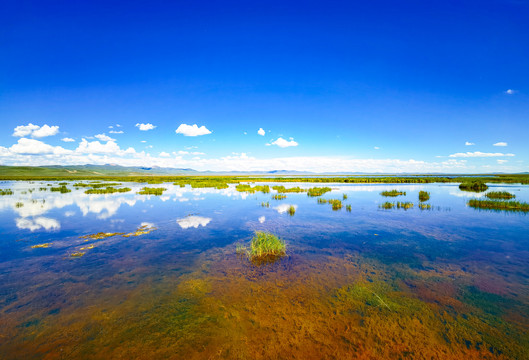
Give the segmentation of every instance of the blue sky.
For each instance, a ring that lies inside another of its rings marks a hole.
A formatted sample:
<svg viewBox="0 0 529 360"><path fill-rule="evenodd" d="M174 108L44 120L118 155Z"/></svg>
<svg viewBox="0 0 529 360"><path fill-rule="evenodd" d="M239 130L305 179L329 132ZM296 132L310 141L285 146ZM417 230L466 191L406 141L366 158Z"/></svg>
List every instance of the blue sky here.
<svg viewBox="0 0 529 360"><path fill-rule="evenodd" d="M93 164L152 165L210 170L290 170L370 172L447 172L468 173L529 171L528 132L529 94L529 1L300 1L234 1L131 1L123 2L21 1L3 2L0 11L0 121L5 129L0 135L0 163L6 165Z"/></svg>

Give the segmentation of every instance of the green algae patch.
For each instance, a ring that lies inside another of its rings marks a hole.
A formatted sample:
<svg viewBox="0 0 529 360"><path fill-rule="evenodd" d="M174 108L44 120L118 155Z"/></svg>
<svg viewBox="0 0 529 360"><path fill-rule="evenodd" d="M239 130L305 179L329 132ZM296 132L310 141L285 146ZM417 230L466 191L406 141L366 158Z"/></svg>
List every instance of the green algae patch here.
<svg viewBox="0 0 529 360"><path fill-rule="evenodd" d="M81 257L85 255L85 252L77 251L78 252L74 252L70 254L70 257Z"/></svg>
<svg viewBox="0 0 529 360"><path fill-rule="evenodd" d="M153 227L147 224L141 226L134 232L133 232L121 235L126 238L130 237L134 237L142 235L148 234L153 231L158 229L155 227Z"/></svg>

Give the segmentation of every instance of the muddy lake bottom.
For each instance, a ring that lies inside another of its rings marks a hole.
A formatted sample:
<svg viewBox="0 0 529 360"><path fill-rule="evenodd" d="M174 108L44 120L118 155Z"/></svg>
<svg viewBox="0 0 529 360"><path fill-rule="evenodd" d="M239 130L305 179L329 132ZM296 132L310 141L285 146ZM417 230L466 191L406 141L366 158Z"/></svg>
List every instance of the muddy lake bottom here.
<svg viewBox="0 0 529 360"><path fill-rule="evenodd" d="M336 211L305 193L287 193L285 199L274 201L275 190L265 194L240 192L232 185L226 189L180 187L170 184L155 185L123 183L131 192L107 194L85 194L86 189L67 184L68 194L48 191L56 182L0 182L0 189L11 189L14 193L0 198L0 359L411 359L529 359L529 218L527 213L477 210L466 206L469 199L483 199L483 194L460 191L457 184L283 184L286 188L324 186L333 188L320 198L342 200L344 207ZM286 242L286 256L265 262L253 262L235 252L237 244L247 245L256 231L272 232ZM506 184L489 184L491 191L507 191L515 195L517 201L529 202L529 186ZM418 191L429 191L431 207L423 211L419 206ZM136 194L145 186L167 188L160 196ZM414 207L385 209L379 206L386 202L412 202ZM395 198L382 197L379 193L392 190L407 193Z"/></svg>

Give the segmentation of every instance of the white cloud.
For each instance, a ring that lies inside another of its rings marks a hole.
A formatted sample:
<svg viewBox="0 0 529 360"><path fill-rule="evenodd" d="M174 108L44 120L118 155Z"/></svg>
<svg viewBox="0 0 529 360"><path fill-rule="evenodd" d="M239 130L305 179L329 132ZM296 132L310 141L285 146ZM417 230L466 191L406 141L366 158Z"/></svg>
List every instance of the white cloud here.
<svg viewBox="0 0 529 360"><path fill-rule="evenodd" d="M137 123L135 126L139 128L139 130L144 131L146 131L154 129L155 127L157 127L150 123L142 124L144 123Z"/></svg>
<svg viewBox="0 0 529 360"><path fill-rule="evenodd" d="M195 124L192 125L182 124L174 131L178 134L182 134L185 136L197 136L206 135L211 133L212 132L205 127L206 126L201 126L199 127Z"/></svg>
<svg viewBox="0 0 529 360"><path fill-rule="evenodd" d="M113 126L111 125L107 127L110 129L113 129Z"/></svg>
<svg viewBox="0 0 529 360"><path fill-rule="evenodd" d="M265 222L266 219L265 216L260 216L262 217L259 217L258 221L260 222L258 223L262 223L261 224Z"/></svg>
<svg viewBox="0 0 529 360"><path fill-rule="evenodd" d="M189 216L181 219L177 219L177 223L179 224L182 229L194 228L198 228L200 226L206 227L205 226L213 219L204 217L198 216Z"/></svg>
<svg viewBox="0 0 529 360"><path fill-rule="evenodd" d="M265 135L265 130L263 128L259 128L260 129L256 132L260 135L263 136Z"/></svg>
<svg viewBox="0 0 529 360"><path fill-rule="evenodd" d="M144 140L139 141L142 143L146 143L146 141Z"/></svg>
<svg viewBox="0 0 529 360"><path fill-rule="evenodd" d="M63 138L62 137L61 141L66 142L75 142L75 139L67 137Z"/></svg>
<svg viewBox="0 0 529 360"><path fill-rule="evenodd" d="M96 137L98 140L106 142L110 141L114 141L116 140L112 138L103 133L104 134L99 134L95 135L95 139Z"/></svg>
<svg viewBox="0 0 529 360"><path fill-rule="evenodd" d="M473 146L476 144L471 142L466 141L465 144L465 146Z"/></svg>
<svg viewBox="0 0 529 360"><path fill-rule="evenodd" d="M109 131L109 133L116 134L123 134L124 132L120 130L118 131L113 130Z"/></svg>
<svg viewBox="0 0 529 360"><path fill-rule="evenodd" d="M103 144L98 141L94 141L90 142L83 138L75 152L82 153L88 153L93 154L104 153L111 154L117 153L121 150L117 144L113 141L109 141Z"/></svg>
<svg viewBox="0 0 529 360"><path fill-rule="evenodd" d="M59 130L59 126L49 126L45 124L46 125L44 125L38 129L32 132L31 136L33 137L40 138L45 137L52 136L57 134Z"/></svg>
<svg viewBox="0 0 529 360"><path fill-rule="evenodd" d="M266 145L276 145L282 148L290 147L294 146L298 146L298 143L292 139L291 137L289 142L281 137L278 138L278 139Z"/></svg>
<svg viewBox="0 0 529 360"><path fill-rule="evenodd" d="M493 145L493 146L497 146L504 147L508 145L507 142L498 142L494 144Z"/></svg>
<svg viewBox="0 0 529 360"><path fill-rule="evenodd" d="M497 162L499 164L503 164L508 162L508 160L498 159Z"/></svg>
<svg viewBox="0 0 529 360"><path fill-rule="evenodd" d="M60 229L60 224L57 220L49 218L43 217L38 217L34 219L20 218L16 218L16 224L17 228L22 229L26 229L32 231L38 230L42 228L46 230L53 230Z"/></svg>
<svg viewBox="0 0 529 360"><path fill-rule="evenodd" d="M14 132L12 135L16 137L23 137L31 135L33 137L39 138L43 137L52 136L57 134L60 126L49 126L46 124L41 127L30 123L27 125L22 125L15 127Z"/></svg>
<svg viewBox="0 0 529 360"><path fill-rule="evenodd" d="M509 89L504 92L504 93L509 95L513 95L513 94L517 93L517 90Z"/></svg>
<svg viewBox="0 0 529 360"><path fill-rule="evenodd" d="M509 153L503 154L505 153L485 153L477 151L475 152L457 153L449 155L449 157L453 158L457 158L461 157L465 158L472 157L497 157L512 156L516 156L513 154Z"/></svg>
<svg viewBox="0 0 529 360"><path fill-rule="evenodd" d="M170 157L171 155L169 153L165 152L160 152L159 156L162 157Z"/></svg>
<svg viewBox="0 0 529 360"><path fill-rule="evenodd" d="M379 150L381 148L377 146L374 147L375 150Z"/></svg>
<svg viewBox="0 0 529 360"><path fill-rule="evenodd" d="M9 149L12 153L19 154L54 154L58 155L70 153L72 152L59 146L52 146L43 142L38 140L25 138L22 138L18 140L17 144L12 145Z"/></svg>
<svg viewBox="0 0 529 360"><path fill-rule="evenodd" d="M121 127L121 125L120 124L116 124L116 127Z"/></svg>

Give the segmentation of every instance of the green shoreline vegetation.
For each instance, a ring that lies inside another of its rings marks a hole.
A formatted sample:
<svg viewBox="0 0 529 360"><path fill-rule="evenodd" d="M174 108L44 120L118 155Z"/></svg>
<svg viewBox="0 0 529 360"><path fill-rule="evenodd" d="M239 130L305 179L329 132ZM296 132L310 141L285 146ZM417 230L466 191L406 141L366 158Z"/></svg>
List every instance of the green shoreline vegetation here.
<svg viewBox="0 0 529 360"><path fill-rule="evenodd" d="M505 199L509 200L515 198L515 195L505 191L501 192L498 192L492 191L487 193L486 192L485 196L490 199Z"/></svg>
<svg viewBox="0 0 529 360"><path fill-rule="evenodd" d="M477 209L492 210L496 210L518 212L529 212L529 203L524 202L512 201L502 201L486 200L470 199L467 204L471 207Z"/></svg>

